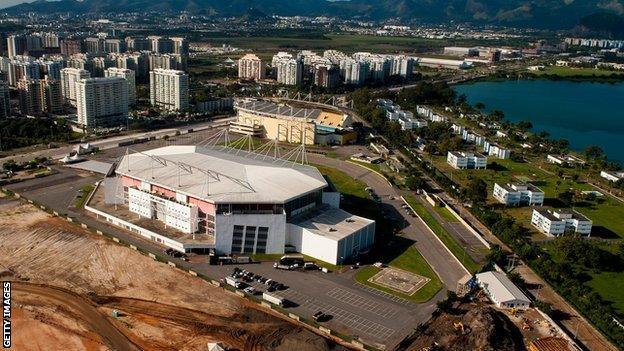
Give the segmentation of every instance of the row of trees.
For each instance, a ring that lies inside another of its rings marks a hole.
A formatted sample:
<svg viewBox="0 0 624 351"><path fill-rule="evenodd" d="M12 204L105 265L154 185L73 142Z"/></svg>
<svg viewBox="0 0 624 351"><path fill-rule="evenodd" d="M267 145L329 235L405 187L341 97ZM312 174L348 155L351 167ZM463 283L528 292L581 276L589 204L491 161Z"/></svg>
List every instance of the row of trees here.
<svg viewBox="0 0 624 351"><path fill-rule="evenodd" d="M35 118L23 118L19 119L7 119L0 121L0 150L6 150L38 144L59 141L69 141L74 139L79 136L71 130L68 122L63 119Z"/></svg>

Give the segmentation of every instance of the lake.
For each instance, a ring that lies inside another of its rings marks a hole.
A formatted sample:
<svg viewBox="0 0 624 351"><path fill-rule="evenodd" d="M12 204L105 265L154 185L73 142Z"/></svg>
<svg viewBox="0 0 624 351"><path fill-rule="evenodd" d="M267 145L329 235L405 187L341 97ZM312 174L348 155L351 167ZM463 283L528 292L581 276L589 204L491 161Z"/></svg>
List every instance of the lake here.
<svg viewBox="0 0 624 351"><path fill-rule="evenodd" d="M509 121L516 122L523 120L530 120L535 132L546 131L555 139L565 138L570 141L572 150L581 151L590 145L598 145L605 151L609 159L624 165L624 82L614 83L606 83L534 80L519 80L521 81L479 82L455 86L457 93L466 95L469 102L473 105L479 101L486 105L485 111L502 110Z"/></svg>

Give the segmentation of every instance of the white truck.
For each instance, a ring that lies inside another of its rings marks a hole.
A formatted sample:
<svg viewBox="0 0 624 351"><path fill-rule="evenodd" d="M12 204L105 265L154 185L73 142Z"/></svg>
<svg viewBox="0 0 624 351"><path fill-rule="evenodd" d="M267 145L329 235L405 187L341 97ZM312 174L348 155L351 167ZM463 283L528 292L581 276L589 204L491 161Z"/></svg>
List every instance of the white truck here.
<svg viewBox="0 0 624 351"><path fill-rule="evenodd" d="M262 294L264 300L274 304L276 305L283 306L285 301L286 300L282 297L272 294L265 292Z"/></svg>
<svg viewBox="0 0 624 351"><path fill-rule="evenodd" d="M242 287L242 283L238 280L232 277L228 277L230 276L224 278L227 284L236 288L237 289L241 288Z"/></svg>

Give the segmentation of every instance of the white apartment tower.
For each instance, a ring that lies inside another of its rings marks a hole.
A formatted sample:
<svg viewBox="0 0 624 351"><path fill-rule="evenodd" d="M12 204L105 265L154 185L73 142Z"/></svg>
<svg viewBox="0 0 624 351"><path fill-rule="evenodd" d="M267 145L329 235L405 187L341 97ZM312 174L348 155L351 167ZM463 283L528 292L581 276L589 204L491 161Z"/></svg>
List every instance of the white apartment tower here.
<svg viewBox="0 0 624 351"><path fill-rule="evenodd" d="M110 67L105 72L105 77L120 77L126 79L128 86L128 100L130 105L136 104L136 82L135 73L133 70L120 68Z"/></svg>
<svg viewBox="0 0 624 351"><path fill-rule="evenodd" d="M189 77L185 72L177 70L156 69L150 72L150 98L152 106L157 106L165 110L174 111L179 111L187 109L189 105Z"/></svg>
<svg viewBox="0 0 624 351"><path fill-rule="evenodd" d="M265 73L265 64L260 58L253 54L245 54L242 58L238 60L239 77L240 79L263 80Z"/></svg>
<svg viewBox="0 0 624 351"><path fill-rule="evenodd" d="M61 70L61 89L63 97L65 102L75 107L77 106L76 95L76 84L79 80L90 78L90 72L82 69L72 68L66 68Z"/></svg>
<svg viewBox="0 0 624 351"><path fill-rule="evenodd" d="M277 82L281 84L290 85L297 85L301 84L303 75L303 62L301 59L288 58L284 59L278 60L275 64L277 71Z"/></svg>
<svg viewBox="0 0 624 351"><path fill-rule="evenodd" d="M78 116L78 123L87 127L96 127L114 125L126 120L128 115L128 83L124 78L118 77L108 77L106 78L94 78L82 79L76 83L76 93Z"/></svg>

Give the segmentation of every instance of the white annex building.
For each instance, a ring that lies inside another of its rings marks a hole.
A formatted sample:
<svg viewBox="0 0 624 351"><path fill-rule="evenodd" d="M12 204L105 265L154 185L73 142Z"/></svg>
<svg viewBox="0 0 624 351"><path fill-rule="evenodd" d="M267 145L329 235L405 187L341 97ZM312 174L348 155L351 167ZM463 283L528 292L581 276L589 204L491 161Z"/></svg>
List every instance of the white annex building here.
<svg viewBox="0 0 624 351"><path fill-rule="evenodd" d="M106 203L93 211L110 221L177 250L185 252L214 250L219 255L240 254L284 253L287 246L300 252L333 264L339 264L368 250L374 242L375 221L352 215L338 208L340 196L315 167L297 164L281 159L220 146L206 147L176 145L128 154L119 162L116 171L118 178L105 182L108 192L115 191L115 196L108 196ZM153 229L154 222L164 223L168 229L159 233ZM130 225L119 219L123 217L134 221Z"/></svg>
<svg viewBox="0 0 624 351"><path fill-rule="evenodd" d="M476 279L479 285L497 307L502 308L528 309L530 306L530 299L515 285L510 280L505 273L494 271L485 272L476 274Z"/></svg>

